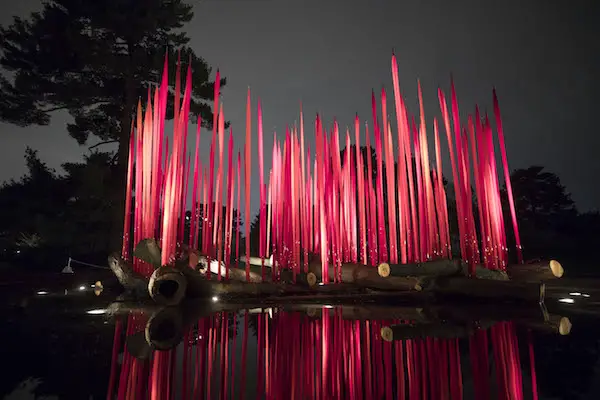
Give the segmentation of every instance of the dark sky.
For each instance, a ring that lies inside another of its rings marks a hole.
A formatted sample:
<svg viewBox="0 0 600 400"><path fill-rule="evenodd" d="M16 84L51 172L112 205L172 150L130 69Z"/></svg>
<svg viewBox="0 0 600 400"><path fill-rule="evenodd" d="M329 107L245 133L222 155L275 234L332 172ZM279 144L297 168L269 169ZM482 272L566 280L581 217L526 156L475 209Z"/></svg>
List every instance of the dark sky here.
<svg viewBox="0 0 600 400"><path fill-rule="evenodd" d="M600 190L596 184L600 171L600 142L595 116L599 111L597 74L600 69L600 8L591 1L565 2L522 0L494 2L492 7L480 1L365 1L214 0L194 2L195 19L187 27L194 50L229 79L223 94L226 118L231 121L238 148L243 146L246 87L251 86L254 101L260 95L264 112L266 166L270 165L271 136L275 130L282 136L286 125L298 119L299 101L303 101L307 126L311 128L316 111L321 112L329 122L336 116L343 127L352 123L356 111L363 119L370 116L370 92L384 85L391 92L390 56L393 48L398 56L400 82L412 112L417 112L416 81L421 78L425 99L425 110L430 134L433 117L439 115L436 87L448 89L450 73L454 76L462 113L472 112L476 103L491 111L491 90L497 88L504 119L510 169L539 164L557 173L582 211L600 207ZM23 154L26 144L38 149L43 159L57 169L63 161L80 159L88 147L79 147L65 132L66 115L58 114L50 126L22 128L1 124L0 181L24 174ZM40 0L3 1L0 24L6 24L15 13L24 16L40 7ZM202 137L204 160L208 156L207 134ZM253 154L254 172L257 168L255 150ZM255 193L253 208L258 205Z"/></svg>

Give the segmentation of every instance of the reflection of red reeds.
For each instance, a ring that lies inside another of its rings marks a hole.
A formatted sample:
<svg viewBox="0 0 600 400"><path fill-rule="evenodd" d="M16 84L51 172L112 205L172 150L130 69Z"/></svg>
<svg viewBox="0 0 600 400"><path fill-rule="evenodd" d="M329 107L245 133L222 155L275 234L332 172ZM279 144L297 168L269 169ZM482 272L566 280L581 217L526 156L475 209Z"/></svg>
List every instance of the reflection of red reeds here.
<svg viewBox="0 0 600 400"><path fill-rule="evenodd" d="M473 387L475 399L489 399L496 387L498 399L523 399L523 377L520 366L518 342L514 324L506 322L497 324L486 331L477 331L468 341L468 354L459 351L459 339L417 339L389 342L382 340L379 329L392 321L361 321L342 319L339 309L324 309L321 317L312 319L301 313L277 312L248 315L237 319L224 312L198 321L194 330L196 342L192 342L192 329L184 335L185 341L178 346L179 350L155 351L151 359L145 361L134 358L125 350L119 376L117 376L117 353L121 346L116 342L108 398L130 399L149 398L156 399L187 398L226 399L230 398L303 399L424 399L462 399L465 391ZM145 321L130 317L127 326L128 336L143 328ZM248 323L254 317L257 336L249 335ZM464 368L471 371L472 379L465 379ZM243 343L241 355L235 348L238 341ZM250 351L245 343L256 342ZM236 321L244 324L244 329L238 329ZM532 376L533 389L536 394L535 376ZM255 358L256 364L249 363L249 357ZM490 377L492 366L496 373ZM242 367L240 375L235 369Z"/></svg>

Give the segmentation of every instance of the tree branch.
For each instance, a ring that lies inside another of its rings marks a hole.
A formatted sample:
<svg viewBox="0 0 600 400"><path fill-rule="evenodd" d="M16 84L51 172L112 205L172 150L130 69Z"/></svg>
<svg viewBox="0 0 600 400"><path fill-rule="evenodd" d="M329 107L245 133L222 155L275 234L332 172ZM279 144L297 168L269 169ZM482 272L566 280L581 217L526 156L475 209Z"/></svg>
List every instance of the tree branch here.
<svg viewBox="0 0 600 400"><path fill-rule="evenodd" d="M62 106L58 106L40 110L41 112L46 113L52 112L65 109L69 109L70 105L60 105ZM107 100L99 100L97 101L89 102L89 104L81 106L77 106L80 107L86 107L105 104L109 104L113 101Z"/></svg>
<svg viewBox="0 0 600 400"><path fill-rule="evenodd" d="M90 152L93 149L102 145L114 143L118 143L120 141L116 140L110 140L108 141L100 142L96 144L91 146L88 148Z"/></svg>
<svg viewBox="0 0 600 400"><path fill-rule="evenodd" d="M66 109L69 107L65 105L61 106L53 107L52 108L41 110L40 111L44 113L47 113L64 109Z"/></svg>

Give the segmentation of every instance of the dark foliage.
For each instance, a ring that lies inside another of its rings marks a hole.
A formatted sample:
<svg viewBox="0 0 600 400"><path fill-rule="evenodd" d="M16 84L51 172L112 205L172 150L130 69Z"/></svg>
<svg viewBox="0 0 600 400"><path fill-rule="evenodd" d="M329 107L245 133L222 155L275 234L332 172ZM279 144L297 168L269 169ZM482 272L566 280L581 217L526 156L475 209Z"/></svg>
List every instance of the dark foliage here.
<svg viewBox="0 0 600 400"><path fill-rule="evenodd" d="M0 77L0 120L21 126L50 124L52 111L66 110L74 120L66 126L70 136L85 145L91 135L104 142L118 143L115 168L111 177L114 181L115 193L111 222L112 248L119 248L121 241L120 229L124 211L124 185L128 147L132 118L139 99L147 99L150 88L158 84L162 76L165 54L168 54L171 91L174 92L176 64L180 50L182 63L191 65L193 71L192 94L190 113L193 121L199 115L204 126L211 127L213 120L211 104L216 83L210 80L211 67L188 46L189 37L180 29L193 18L192 6L181 0L149 0L142 3L135 0L88 1L84 0L52 0L45 2L41 11L32 13L28 19L15 17L11 26L0 27L0 66L9 72L9 78ZM166 116L173 117L173 96L169 96ZM227 82L222 79L221 87Z"/></svg>

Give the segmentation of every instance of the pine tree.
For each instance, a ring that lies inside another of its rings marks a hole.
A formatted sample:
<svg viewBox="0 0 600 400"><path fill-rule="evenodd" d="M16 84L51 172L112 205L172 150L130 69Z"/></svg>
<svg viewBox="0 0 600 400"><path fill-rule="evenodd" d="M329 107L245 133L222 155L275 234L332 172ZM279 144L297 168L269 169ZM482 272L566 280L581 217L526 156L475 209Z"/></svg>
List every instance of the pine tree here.
<svg viewBox="0 0 600 400"><path fill-rule="evenodd" d="M210 80L211 68L187 46L190 38L180 29L193 18L192 6L180 0L48 0L41 11L32 13L28 19L15 18L9 27L0 27L0 64L9 74L9 78L0 76L0 120L21 126L50 124L53 111L66 110L74 119L67 127L69 134L81 144L85 144L91 135L107 143L118 143L114 182L115 236L122 225L126 164L132 117L138 100L147 98L148 88L159 83L166 53L169 61L170 84L174 84L175 65L180 50L183 63L190 61L193 71L191 117L200 116L205 127L211 127L213 119L211 101L214 94L215 82ZM169 103L166 116L173 116L173 104ZM116 236L115 247L121 238ZM222 78L220 86L227 83Z"/></svg>

